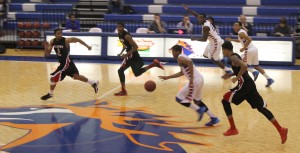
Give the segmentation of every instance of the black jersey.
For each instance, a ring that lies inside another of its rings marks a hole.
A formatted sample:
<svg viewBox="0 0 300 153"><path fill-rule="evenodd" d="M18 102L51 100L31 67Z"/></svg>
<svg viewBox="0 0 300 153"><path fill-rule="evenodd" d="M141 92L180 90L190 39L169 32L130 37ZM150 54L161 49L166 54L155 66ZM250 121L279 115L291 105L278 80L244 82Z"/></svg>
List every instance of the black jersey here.
<svg viewBox="0 0 300 153"><path fill-rule="evenodd" d="M118 33L118 36L120 41L126 49L126 52L130 51L132 48L131 44L125 39L126 35L130 35L131 36L129 32L125 31L121 32L123 33ZM138 51L134 51L136 52L133 52L132 56L133 54L133 58L134 57L138 55L139 57L139 55Z"/></svg>
<svg viewBox="0 0 300 153"><path fill-rule="evenodd" d="M69 47L67 47L65 42L66 38L64 37L61 38L63 39L58 40L55 38L54 37L53 43L54 49L56 53L58 59L60 63L66 63L67 59L69 62L70 58L69 60L69 54L70 50Z"/></svg>
<svg viewBox="0 0 300 153"><path fill-rule="evenodd" d="M245 81L250 81L251 80L253 82L252 78L249 76L248 71L245 71L242 76L242 79ZM235 75L237 76L241 68L240 66L236 66L232 65L232 69ZM236 56L240 59L242 60L242 58L236 53L235 53L230 56Z"/></svg>

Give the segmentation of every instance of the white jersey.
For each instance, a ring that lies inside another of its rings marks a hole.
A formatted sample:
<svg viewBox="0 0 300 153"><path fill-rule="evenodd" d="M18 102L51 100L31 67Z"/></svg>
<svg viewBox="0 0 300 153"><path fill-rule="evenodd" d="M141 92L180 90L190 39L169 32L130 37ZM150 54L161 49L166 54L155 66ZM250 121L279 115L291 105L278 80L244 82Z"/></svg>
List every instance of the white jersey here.
<svg viewBox="0 0 300 153"><path fill-rule="evenodd" d="M247 32L245 30L241 29L240 29L238 33L238 38L243 47L244 47L244 43L245 44L247 40L244 38L243 39L239 37L240 32L241 33L244 33L248 36ZM255 46L253 45L251 41L250 44L249 43L248 48L251 48Z"/></svg>
<svg viewBox="0 0 300 153"><path fill-rule="evenodd" d="M189 67L185 67L181 65L180 66L181 70L185 76L186 76L189 81L190 78L190 72ZM193 73L194 77L194 81L198 80L196 79L198 78L202 78L202 76L199 72L199 70L198 72L194 64L193 65L193 71L194 69ZM181 54L177 57L183 57L189 59L191 58L188 58L188 56L184 54Z"/></svg>
<svg viewBox="0 0 300 153"><path fill-rule="evenodd" d="M218 42L223 39L219 36L219 35L217 31L213 26L207 19L206 21L202 27L202 32L203 30L203 26L206 26L210 28L209 32L208 39L210 42Z"/></svg>

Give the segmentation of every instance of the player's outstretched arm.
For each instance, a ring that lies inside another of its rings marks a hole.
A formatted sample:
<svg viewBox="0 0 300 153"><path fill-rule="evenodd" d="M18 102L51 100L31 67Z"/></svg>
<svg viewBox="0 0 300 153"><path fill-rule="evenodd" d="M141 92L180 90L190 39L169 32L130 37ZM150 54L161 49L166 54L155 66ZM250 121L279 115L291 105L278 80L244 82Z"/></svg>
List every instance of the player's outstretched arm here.
<svg viewBox="0 0 300 153"><path fill-rule="evenodd" d="M238 42L236 43L241 42L237 39L233 39L228 37L226 38L225 39L225 40L229 41Z"/></svg>
<svg viewBox="0 0 300 153"><path fill-rule="evenodd" d="M158 77L162 80L167 80L172 78L176 78L182 76L183 74L183 72L181 71L179 72L178 72L174 74L167 76L160 76Z"/></svg>
<svg viewBox="0 0 300 153"><path fill-rule="evenodd" d="M66 41L68 43L74 43L78 42L85 46L87 48L89 49L87 50L91 50L93 48L91 46L87 45L84 41L80 39L75 37L70 37L72 38L67 38Z"/></svg>
<svg viewBox="0 0 300 153"><path fill-rule="evenodd" d="M201 38L197 38L193 37L190 39L193 41L199 41L206 42L208 38L210 28L207 26L203 26L203 36Z"/></svg>
<svg viewBox="0 0 300 153"><path fill-rule="evenodd" d="M194 11L189 8L188 7L187 5L183 4L183 8L188 12L194 16L197 17L200 15L198 13Z"/></svg>
<svg viewBox="0 0 300 153"><path fill-rule="evenodd" d="M121 56L125 50L126 49L123 45L123 47L121 51L118 55L119 56Z"/></svg>
<svg viewBox="0 0 300 153"><path fill-rule="evenodd" d="M45 46L45 56L49 56L52 50L53 46L53 39L51 39L50 41L50 45L48 42L46 42L44 48Z"/></svg>

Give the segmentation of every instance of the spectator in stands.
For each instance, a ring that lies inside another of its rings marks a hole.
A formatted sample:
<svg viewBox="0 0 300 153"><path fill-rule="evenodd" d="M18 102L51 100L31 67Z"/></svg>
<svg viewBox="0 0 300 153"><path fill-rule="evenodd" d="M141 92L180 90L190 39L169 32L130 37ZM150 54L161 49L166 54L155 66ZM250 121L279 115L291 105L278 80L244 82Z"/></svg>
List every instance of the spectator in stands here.
<svg viewBox="0 0 300 153"><path fill-rule="evenodd" d="M154 17L154 21L149 25L148 30L149 30L148 33L165 33L166 31L165 29L167 25L166 24L163 20L162 22L159 14L155 14Z"/></svg>
<svg viewBox="0 0 300 153"><path fill-rule="evenodd" d="M186 13L184 16L183 14L183 19L182 21L178 23L176 27L182 29L186 29L188 34L192 34L193 32L194 25L190 22L190 19L188 15Z"/></svg>
<svg viewBox="0 0 300 153"><path fill-rule="evenodd" d="M293 35L292 29L291 28L288 24L286 18L282 17L284 18L281 18L278 25L274 28L274 32L273 35L276 36L284 37L285 36L289 36Z"/></svg>
<svg viewBox="0 0 300 153"><path fill-rule="evenodd" d="M215 25L215 21L213 17L212 16L208 16L207 19L213 26L216 30L219 35L220 35L219 28L219 27Z"/></svg>
<svg viewBox="0 0 300 153"><path fill-rule="evenodd" d="M72 32L79 32L80 30L80 23L76 18L74 14L70 14L69 17L69 18L66 22L65 29L67 30L69 30L67 29L72 30Z"/></svg>
<svg viewBox="0 0 300 153"><path fill-rule="evenodd" d="M108 2L107 6L109 10L110 13L113 12L112 5L114 7L118 6L119 7L119 11L122 12L124 11L124 7L125 3L124 0L108 0Z"/></svg>
<svg viewBox="0 0 300 153"><path fill-rule="evenodd" d="M242 24L242 29L246 31L249 36L252 36L253 34L253 29L252 24L248 23L245 15L240 15L240 18L239 19ZM233 34L236 35L238 34L234 31Z"/></svg>

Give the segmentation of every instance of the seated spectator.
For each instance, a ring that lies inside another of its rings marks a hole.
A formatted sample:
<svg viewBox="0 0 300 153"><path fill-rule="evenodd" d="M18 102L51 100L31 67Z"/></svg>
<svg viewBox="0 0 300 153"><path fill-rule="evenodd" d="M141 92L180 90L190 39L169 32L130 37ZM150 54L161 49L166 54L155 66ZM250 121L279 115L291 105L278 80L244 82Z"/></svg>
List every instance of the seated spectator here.
<svg viewBox="0 0 300 153"><path fill-rule="evenodd" d="M149 30L148 33L165 33L166 31L165 29L167 25L166 24L165 22L161 21L160 15L159 14L155 14L154 17L154 21L149 25L148 30Z"/></svg>
<svg viewBox="0 0 300 153"><path fill-rule="evenodd" d="M281 18L278 25L274 28L274 32L273 35L276 36L284 37L285 36L287 37L293 35L292 29L291 28L287 23L287 22L286 18Z"/></svg>
<svg viewBox="0 0 300 153"><path fill-rule="evenodd" d="M213 17L212 16L208 16L207 19L213 26L216 30L218 34L220 34L219 31L219 27L215 25L215 21Z"/></svg>
<svg viewBox="0 0 300 153"><path fill-rule="evenodd" d="M111 7L119 7L119 11L122 13L124 11L124 7L125 3L124 0L108 0L107 3L108 1L107 6L108 8L110 13L114 12L113 11L113 8Z"/></svg>
<svg viewBox="0 0 300 153"><path fill-rule="evenodd" d="M74 14L70 14L69 17L69 18L66 22L65 29L68 30L72 30L72 32L79 32L80 30L80 23L76 18Z"/></svg>
<svg viewBox="0 0 300 153"><path fill-rule="evenodd" d="M192 34L193 32L194 25L190 22L190 19L188 15L184 15L183 18L183 20L182 21L178 23L176 27L182 29L186 29L188 34Z"/></svg>
<svg viewBox="0 0 300 153"><path fill-rule="evenodd" d="M247 22L246 16L244 15L240 15L240 19L239 17L240 22L242 22L242 29L248 32L246 33L250 36L254 35L253 34L253 29L251 24ZM237 32L233 32L234 35L237 35Z"/></svg>

